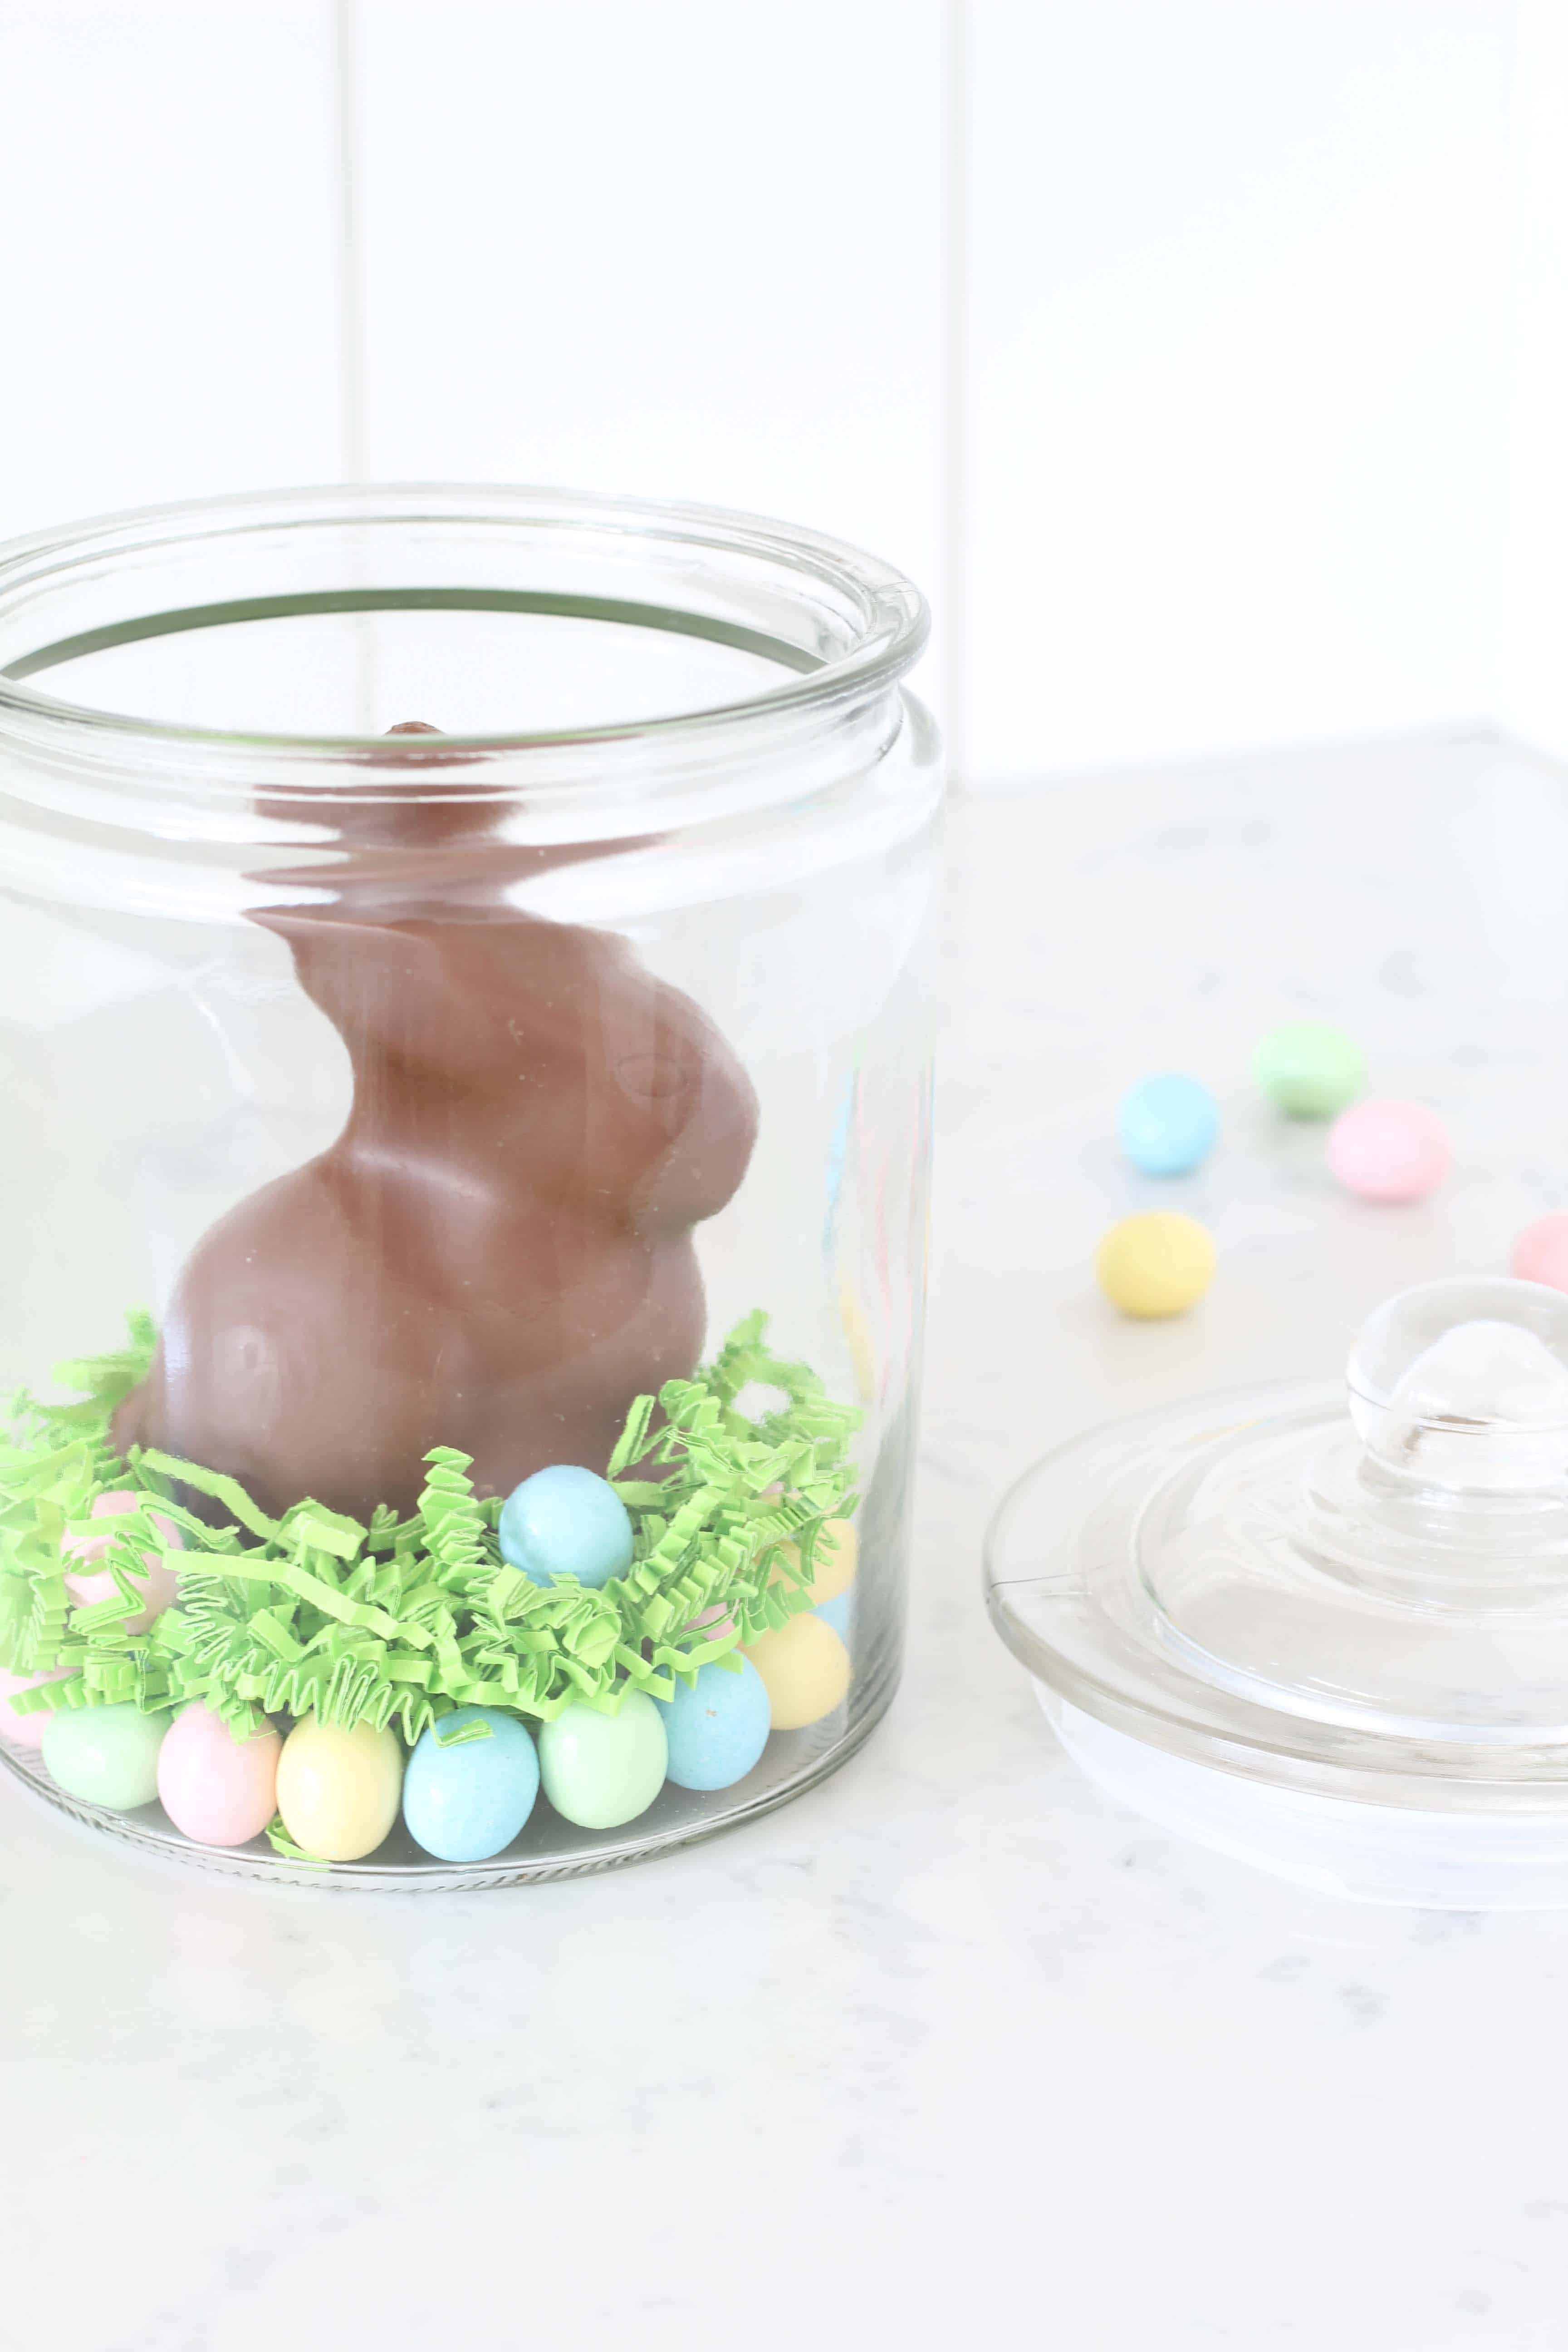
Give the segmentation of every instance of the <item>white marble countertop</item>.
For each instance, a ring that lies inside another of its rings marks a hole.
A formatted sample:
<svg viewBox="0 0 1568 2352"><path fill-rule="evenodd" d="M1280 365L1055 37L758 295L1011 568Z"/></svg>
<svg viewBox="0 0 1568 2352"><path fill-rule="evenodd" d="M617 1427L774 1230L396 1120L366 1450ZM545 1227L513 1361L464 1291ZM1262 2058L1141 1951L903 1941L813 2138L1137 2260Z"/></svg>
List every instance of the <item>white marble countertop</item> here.
<svg viewBox="0 0 1568 2352"><path fill-rule="evenodd" d="M1568 2346L1568 1915L1464 1916L1370 1909L1320 1898L1172 1840L1113 1808L1069 1767L980 1606L978 1546L998 1491L1044 1445L1107 1415L1209 1385L1336 1364L1358 1317L1391 1289L1441 1271L1502 1270L1518 1224L1568 1200L1568 799L1558 778L1497 747L1446 743L1273 760L969 803L957 817L928 1406L909 1675L887 1724L835 1781L745 1832L634 1871L513 1895L338 1900L208 1878L116 1849L0 1785L0 2343L54 2352L239 2352L441 2344L824 2347L1017 2340L1085 2352L1235 2347L1402 2352ZM1379 1091L1425 1093L1453 1120L1458 1165L1444 1194L1418 1211L1373 1211L1337 1194L1321 1171L1321 1131L1276 1128L1248 1094L1247 1055L1276 1018L1340 1017L1367 1043ZM1180 1324L1126 1326L1097 1298L1087 1266L1102 1224L1149 1197L1178 1198L1213 1223L1221 1269L1210 1299ZM1228 1131L1211 1169L1173 1196L1118 1166L1110 1109L1130 1076L1175 1064L1221 1092Z"/></svg>

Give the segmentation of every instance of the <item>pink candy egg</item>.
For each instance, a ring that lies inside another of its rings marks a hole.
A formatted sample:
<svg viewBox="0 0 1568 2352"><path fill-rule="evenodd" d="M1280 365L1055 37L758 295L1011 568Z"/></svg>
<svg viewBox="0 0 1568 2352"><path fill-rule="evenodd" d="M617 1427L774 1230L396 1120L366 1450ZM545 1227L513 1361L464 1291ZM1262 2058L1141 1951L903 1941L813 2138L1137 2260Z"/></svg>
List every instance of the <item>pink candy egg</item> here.
<svg viewBox="0 0 1568 2352"><path fill-rule="evenodd" d="M726 1636L735 1630L727 1606L723 1602L711 1605L689 1622L684 1629L687 1633L700 1633L706 1639L712 1640Z"/></svg>
<svg viewBox="0 0 1568 2352"><path fill-rule="evenodd" d="M146 1607L126 1622L129 1633L142 1633L177 1597L177 1580L154 1552L142 1553L146 1569ZM76 1603L85 1605L115 1597L120 1590L112 1570L107 1569L92 1573L68 1572L64 1580ZM113 1490L99 1495L89 1516L95 1519L121 1516L139 1508L145 1497L131 1490ZM81 1536L66 1539L64 1554L85 1564L103 1557L113 1538L109 1534L98 1538ZM152 1520L168 1549L183 1549L183 1538L174 1523L159 1513Z"/></svg>
<svg viewBox="0 0 1568 2352"><path fill-rule="evenodd" d="M235 1739L226 1722L202 1701L193 1701L183 1709L166 1734L157 1758L157 1789L163 1809L176 1828L199 1843L227 1847L245 1843L266 1829L277 1811L277 1772L282 1742L270 1728L242 1740Z"/></svg>
<svg viewBox="0 0 1568 2352"><path fill-rule="evenodd" d="M1348 1190L1367 1200L1392 1203L1417 1202L1436 1188L1449 1170L1451 1150L1446 1130L1436 1114L1424 1105L1396 1099L1359 1102L1342 1113L1328 1135L1327 1157L1331 1172Z"/></svg>
<svg viewBox="0 0 1568 2352"><path fill-rule="evenodd" d="M19 1716L9 1703L13 1697L24 1690L64 1678L72 1670L64 1665L40 1673L18 1675L0 1670L0 1734L17 1745L36 1749L41 1747L44 1728L51 1717L46 1709Z"/></svg>
<svg viewBox="0 0 1568 2352"><path fill-rule="evenodd" d="M1568 1213L1558 1213L1540 1218L1522 1231L1514 1245L1510 1270L1516 1278L1531 1281L1568 1292Z"/></svg>

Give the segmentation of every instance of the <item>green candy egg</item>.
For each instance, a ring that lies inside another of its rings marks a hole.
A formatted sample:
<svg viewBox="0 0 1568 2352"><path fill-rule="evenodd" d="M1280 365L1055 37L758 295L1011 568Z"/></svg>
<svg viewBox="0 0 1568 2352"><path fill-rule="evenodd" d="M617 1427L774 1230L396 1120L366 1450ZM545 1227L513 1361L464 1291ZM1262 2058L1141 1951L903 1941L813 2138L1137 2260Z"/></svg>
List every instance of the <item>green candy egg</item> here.
<svg viewBox="0 0 1568 2352"><path fill-rule="evenodd" d="M1306 1118L1332 1118L1356 1097L1364 1083L1366 1069L1363 1051L1345 1032L1329 1024L1300 1021L1280 1025L1263 1039L1254 1054L1253 1071L1259 1087L1290 1116Z"/></svg>
<svg viewBox="0 0 1568 2352"><path fill-rule="evenodd" d="M618 1826L643 1813L658 1796L668 1771L668 1746L663 1718L655 1702L645 1692L629 1691L616 1715L605 1715L578 1701L541 1729L538 1744L542 1784L551 1805L566 1820L584 1828L602 1829Z"/></svg>
<svg viewBox="0 0 1568 2352"><path fill-rule="evenodd" d="M43 1759L57 1785L69 1796L115 1811L129 1811L152 1801L156 1796L159 1750L173 1719L171 1712L143 1713L130 1702L103 1706L62 1710L50 1716L42 1736Z"/></svg>

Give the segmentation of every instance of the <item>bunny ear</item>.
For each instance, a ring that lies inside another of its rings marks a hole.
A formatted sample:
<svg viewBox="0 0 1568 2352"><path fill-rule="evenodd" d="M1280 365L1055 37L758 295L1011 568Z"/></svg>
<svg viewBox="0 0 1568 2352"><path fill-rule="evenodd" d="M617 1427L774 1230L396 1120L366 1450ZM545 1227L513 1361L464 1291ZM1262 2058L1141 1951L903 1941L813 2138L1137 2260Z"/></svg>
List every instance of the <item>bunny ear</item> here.
<svg viewBox="0 0 1568 2352"><path fill-rule="evenodd" d="M274 887L284 905L305 898L322 908L312 919L467 920L486 908L503 912L515 921L529 920L509 904L508 888L563 866L637 852L658 845L660 834L531 845L505 839L505 819L524 803L482 792L482 771L491 753L459 750L440 730L423 720L406 720L354 757L365 777L324 789L281 790L258 798L257 814L270 822L308 830L320 843L312 863L275 866L248 877ZM268 928L282 929L264 908L254 917Z"/></svg>
<svg viewBox="0 0 1568 2352"><path fill-rule="evenodd" d="M481 916L521 925L547 921L513 905L510 890L556 869L657 847L661 835L648 835L605 840L531 845L501 838L498 806L458 796L443 797L441 784L428 777L402 779L370 801L336 793L274 795L257 804L262 816L312 828L321 839L310 863L273 864L247 877L273 893L280 911L306 906L312 922L467 922ZM281 928L266 905L247 911L264 927Z"/></svg>

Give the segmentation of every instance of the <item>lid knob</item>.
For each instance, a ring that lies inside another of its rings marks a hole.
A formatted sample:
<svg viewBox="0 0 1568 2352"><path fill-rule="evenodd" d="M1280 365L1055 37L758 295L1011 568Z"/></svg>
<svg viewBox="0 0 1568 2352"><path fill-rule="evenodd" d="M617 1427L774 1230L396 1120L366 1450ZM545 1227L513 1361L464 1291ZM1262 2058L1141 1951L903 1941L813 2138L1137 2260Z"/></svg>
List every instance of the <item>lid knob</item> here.
<svg viewBox="0 0 1568 2352"><path fill-rule="evenodd" d="M1373 1314L1357 1339L1347 1367L1351 1416L1379 1468L1426 1489L1461 1495L1542 1493L1568 1486L1568 1296L1542 1285L1503 1278L1438 1280L1401 1293Z"/></svg>

